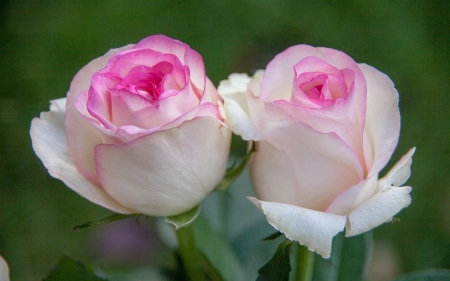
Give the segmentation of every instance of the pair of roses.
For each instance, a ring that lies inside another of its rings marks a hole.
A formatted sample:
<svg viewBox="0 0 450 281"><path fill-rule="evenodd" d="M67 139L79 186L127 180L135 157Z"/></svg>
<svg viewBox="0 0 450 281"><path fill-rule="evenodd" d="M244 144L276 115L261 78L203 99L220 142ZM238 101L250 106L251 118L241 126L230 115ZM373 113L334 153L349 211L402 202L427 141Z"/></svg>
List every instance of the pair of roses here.
<svg viewBox="0 0 450 281"><path fill-rule="evenodd" d="M370 66L356 63L344 53L331 49L296 45L277 55L268 65L265 71L259 71L252 77L242 74L233 74L216 89L206 75L202 57L188 45L161 35L146 37L137 44L111 50L83 67L74 78L66 98L51 101L50 111L33 120L30 132L34 150L52 176L59 179L76 192L95 203L119 213L139 213L155 216L172 216L188 211L201 202L216 186L225 174L232 131L246 140L256 141L256 149L250 161L250 174L257 198L250 198L265 214L269 223L292 240L296 240L325 257L330 255L332 238L346 227L346 236L356 235L384 223L410 203L410 187L400 187L410 176L412 149L380 180L377 175L391 157L399 138L400 120L397 91L388 77Z"/></svg>

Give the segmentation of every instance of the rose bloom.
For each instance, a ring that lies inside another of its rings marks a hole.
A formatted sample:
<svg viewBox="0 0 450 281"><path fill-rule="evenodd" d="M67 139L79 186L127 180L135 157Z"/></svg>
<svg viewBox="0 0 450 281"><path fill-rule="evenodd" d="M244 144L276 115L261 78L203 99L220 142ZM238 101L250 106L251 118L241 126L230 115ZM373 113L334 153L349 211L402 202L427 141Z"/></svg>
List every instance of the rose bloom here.
<svg viewBox="0 0 450 281"><path fill-rule="evenodd" d="M143 39L139 43L112 50L84 66L74 77L66 98L51 101L50 111L41 113L40 118L33 119L30 132L34 150L52 176L61 180L69 187L82 196L95 203L119 213L139 213L155 216L170 216L185 212L196 206L211 192L222 178L226 170L231 134L224 122L222 102L215 88L206 76L202 56L187 45L162 35L155 35Z"/></svg>
<svg viewBox="0 0 450 281"><path fill-rule="evenodd" d="M227 122L231 130L246 140L256 140L256 149L250 162L250 175L257 198L250 198L265 214L269 223L292 240L296 240L326 258L330 256L332 238L346 227L346 236L353 236L367 231L389 220L399 211L410 204L410 187L399 187L408 179L414 150L410 150L381 180L377 175L390 159L399 139L400 119L398 104L398 94L389 78L371 66L356 63L347 55L337 50L298 45L289 48L275 57L267 66L265 71L259 71L251 78L244 74L232 74L228 80L222 81L218 89L224 99Z"/></svg>

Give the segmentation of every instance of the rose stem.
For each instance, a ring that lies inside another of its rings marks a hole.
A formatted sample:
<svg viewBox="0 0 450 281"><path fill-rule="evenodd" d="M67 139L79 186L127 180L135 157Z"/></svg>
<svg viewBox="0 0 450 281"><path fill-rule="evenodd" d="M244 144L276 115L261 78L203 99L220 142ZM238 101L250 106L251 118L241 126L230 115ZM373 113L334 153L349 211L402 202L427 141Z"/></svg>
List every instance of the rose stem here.
<svg viewBox="0 0 450 281"><path fill-rule="evenodd" d="M184 267L188 277L188 280L193 281L205 281L204 275L201 268L200 261L200 257L196 247L192 225L188 225L180 228L175 231L177 236L179 247L180 254L183 262Z"/></svg>
<svg viewBox="0 0 450 281"><path fill-rule="evenodd" d="M296 276L295 280L298 281L311 281L313 276L314 254L313 252L309 251L307 247L299 244L297 255L296 266Z"/></svg>

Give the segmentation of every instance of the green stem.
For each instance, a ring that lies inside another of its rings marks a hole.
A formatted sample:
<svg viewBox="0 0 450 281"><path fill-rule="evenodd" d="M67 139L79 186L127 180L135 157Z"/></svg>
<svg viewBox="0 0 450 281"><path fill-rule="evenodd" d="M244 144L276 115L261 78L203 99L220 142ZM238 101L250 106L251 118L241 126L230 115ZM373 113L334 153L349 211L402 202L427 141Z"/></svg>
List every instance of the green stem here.
<svg viewBox="0 0 450 281"><path fill-rule="evenodd" d="M194 235L192 225L182 227L176 230L176 233L178 241L180 254L183 262L184 267L188 277L188 281L203 281L205 280L200 263L200 256L197 250L195 243Z"/></svg>
<svg viewBox="0 0 450 281"><path fill-rule="evenodd" d="M299 245L297 254L296 265L296 276L295 280L298 281L311 281L313 276L314 254L313 252L309 251L307 247L305 246Z"/></svg>

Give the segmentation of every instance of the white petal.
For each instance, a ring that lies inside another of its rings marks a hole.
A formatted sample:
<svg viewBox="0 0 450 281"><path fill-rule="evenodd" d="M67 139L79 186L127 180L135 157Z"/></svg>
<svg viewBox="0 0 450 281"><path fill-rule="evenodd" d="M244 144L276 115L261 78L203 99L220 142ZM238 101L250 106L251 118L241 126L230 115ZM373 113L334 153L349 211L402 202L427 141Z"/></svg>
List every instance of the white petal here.
<svg viewBox="0 0 450 281"><path fill-rule="evenodd" d="M405 183L410 176L411 175L411 171L412 157L415 151L415 146L406 153L389 171L386 176L379 180L379 184L381 188L388 188L391 186L400 186Z"/></svg>
<svg viewBox="0 0 450 281"><path fill-rule="evenodd" d="M9 269L7 264L5 260L0 256L0 281L9 281Z"/></svg>
<svg viewBox="0 0 450 281"><path fill-rule="evenodd" d="M399 139L400 127L400 117L398 105L398 94L393 83L388 76L372 67L365 64L358 64L365 77L367 85L367 107L366 112L365 133L369 137L363 141L369 140L371 144L364 144L364 146L370 146L373 154L373 163L369 166L370 170L367 177L370 177L378 173L387 163L391 157Z"/></svg>
<svg viewBox="0 0 450 281"><path fill-rule="evenodd" d="M245 140L253 140L258 141L264 139L251 120L247 103L247 84L252 79L246 74L239 74L235 73L230 75L228 80L221 81L218 90L224 101L224 108L227 120L227 124L234 133L241 136Z"/></svg>
<svg viewBox="0 0 450 281"><path fill-rule="evenodd" d="M124 205L145 214L155 216L168 216L180 214L192 208L202 201L215 187L222 178L226 169L230 142L231 132L217 120L209 117L199 117L184 123L178 127L144 136L123 145L98 145L95 150L98 177L103 187L111 196Z"/></svg>
<svg viewBox="0 0 450 281"><path fill-rule="evenodd" d="M328 213L343 215L350 213L353 209L372 197L377 190L378 177L376 175L368 179L364 180L359 183L340 193L333 201L326 211Z"/></svg>
<svg viewBox="0 0 450 281"><path fill-rule="evenodd" d="M62 106L64 99L53 101L50 112L42 112L39 118L34 118L31 125L30 134L34 151L41 160L51 176L61 180L70 188L82 196L95 203L109 209L119 213L132 213L132 211L122 206L105 193L102 188L93 184L85 178L79 173L67 151L67 142L64 127L64 108Z"/></svg>
<svg viewBox="0 0 450 281"><path fill-rule="evenodd" d="M292 205L279 203L259 201L262 209L264 213L267 217L267 221L276 229L284 233L287 238L297 241L301 244L307 246L309 250L317 252L324 258L330 257L332 241L333 237L344 229L346 221L346 216L335 215L303 208ZM254 198L250 201L256 203Z"/></svg>
<svg viewBox="0 0 450 281"><path fill-rule="evenodd" d="M379 225L388 221L402 209L408 206L411 201L410 193L411 187L408 186L404 187L393 187L389 190L385 192L381 192L359 206L348 215L348 221L346 227L346 237L357 235L366 232Z"/></svg>

